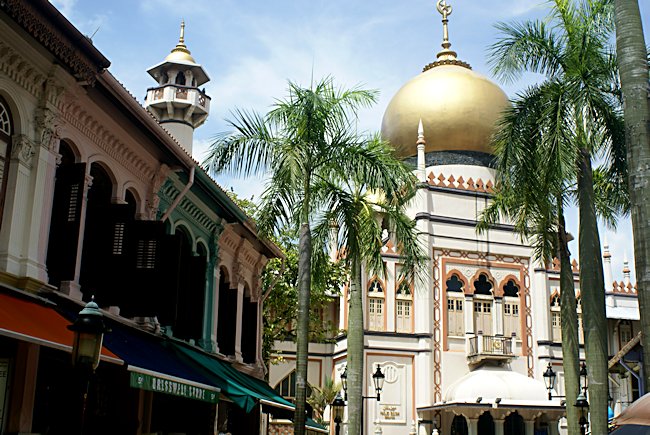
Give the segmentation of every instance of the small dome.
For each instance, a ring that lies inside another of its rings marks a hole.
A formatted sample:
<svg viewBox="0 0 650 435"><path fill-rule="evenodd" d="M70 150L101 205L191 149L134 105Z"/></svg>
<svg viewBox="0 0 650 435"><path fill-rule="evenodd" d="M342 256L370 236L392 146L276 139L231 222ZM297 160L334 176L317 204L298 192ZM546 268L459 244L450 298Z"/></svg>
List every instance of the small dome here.
<svg viewBox="0 0 650 435"><path fill-rule="evenodd" d="M195 59L190 54L189 50L180 50L176 48L169 54L165 57L165 61L175 62L192 63L196 63Z"/></svg>
<svg viewBox="0 0 650 435"><path fill-rule="evenodd" d="M484 366L469 373L456 381L447 388L444 396L445 402L475 403L478 397L483 398L482 402L493 402L495 398L511 401L548 401L548 392L542 382L505 368Z"/></svg>
<svg viewBox="0 0 650 435"><path fill-rule="evenodd" d="M426 143L425 152L438 151L472 151L492 154L490 140L503 110L510 104L506 94L494 83L484 76L473 71L463 62L453 60L449 62L438 62L408 82L397 92L388 105L383 118L381 130L382 137L393 145L399 157L407 157L415 155L419 120L422 120Z"/></svg>

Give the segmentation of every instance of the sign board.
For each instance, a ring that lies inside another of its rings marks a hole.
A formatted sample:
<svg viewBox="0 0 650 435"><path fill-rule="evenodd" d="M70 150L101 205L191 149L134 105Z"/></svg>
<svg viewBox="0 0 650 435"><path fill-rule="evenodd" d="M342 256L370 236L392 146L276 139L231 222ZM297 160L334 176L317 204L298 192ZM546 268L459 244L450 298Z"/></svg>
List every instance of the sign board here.
<svg viewBox="0 0 650 435"><path fill-rule="evenodd" d="M136 388L154 392L168 394L195 400L216 404L218 400L219 393L202 387L152 375L135 372L130 372L130 386Z"/></svg>

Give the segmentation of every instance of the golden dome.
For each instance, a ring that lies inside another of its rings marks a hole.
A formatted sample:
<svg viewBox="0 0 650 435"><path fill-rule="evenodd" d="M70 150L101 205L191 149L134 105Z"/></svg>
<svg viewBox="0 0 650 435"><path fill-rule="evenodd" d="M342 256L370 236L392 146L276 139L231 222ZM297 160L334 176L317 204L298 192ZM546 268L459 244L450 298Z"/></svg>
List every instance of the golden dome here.
<svg viewBox="0 0 650 435"><path fill-rule="evenodd" d="M437 55L437 60L426 66L423 72L406 83L391 100L384 114L381 130L382 137L391 143L400 157L408 157L417 154L416 143L421 140L418 136L418 126L420 119L424 128L425 152L438 151L470 151L492 153L490 140L501 114L510 104L506 94L495 84L487 78L473 71L468 64L456 58L456 52L450 49L448 29L448 18L453 8L444 0L437 0L437 10L442 15L443 33L442 49Z"/></svg>
<svg viewBox="0 0 650 435"><path fill-rule="evenodd" d="M195 59L191 55L191 53L187 47L184 42L184 32L185 24L182 20L179 41L170 54L166 56L165 61L176 62L187 62L196 63Z"/></svg>
<svg viewBox="0 0 650 435"><path fill-rule="evenodd" d="M381 130L382 137L394 146L399 156L404 157L415 155L417 151L416 144L418 137L418 125L420 118L423 124L426 143L425 152L449 150L477 151L492 154L490 140L502 111L510 105L506 95L499 87L487 78L462 65L441 63L423 72L406 83L391 100L384 114Z"/></svg>

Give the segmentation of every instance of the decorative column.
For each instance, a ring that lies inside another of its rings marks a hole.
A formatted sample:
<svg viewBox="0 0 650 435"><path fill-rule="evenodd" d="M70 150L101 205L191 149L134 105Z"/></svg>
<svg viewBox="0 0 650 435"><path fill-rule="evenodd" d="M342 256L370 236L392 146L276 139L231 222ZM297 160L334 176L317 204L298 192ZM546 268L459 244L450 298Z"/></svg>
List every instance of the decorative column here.
<svg viewBox="0 0 650 435"><path fill-rule="evenodd" d="M84 177L84 182L80 213L79 234L77 246L77 255L75 268L74 281L62 281L60 287L60 291L75 299L81 300L83 296L79 282L84 239L88 198L88 192L92 185L93 178L89 173ZM89 164L86 169L88 171L91 169Z"/></svg>
<svg viewBox="0 0 650 435"><path fill-rule="evenodd" d="M549 433L548 435L559 435L559 421L557 420L551 420L548 427Z"/></svg>
<svg viewBox="0 0 650 435"><path fill-rule="evenodd" d="M478 432L478 418L467 418L468 431L468 435L479 435Z"/></svg>
<svg viewBox="0 0 650 435"><path fill-rule="evenodd" d="M495 418L493 419L495 430L495 435L504 435L504 424L505 420L502 418Z"/></svg>
<svg viewBox="0 0 650 435"><path fill-rule="evenodd" d="M235 348L235 359L240 362L243 362L241 350L242 326L243 309L244 287L244 281L241 276L237 276L237 294L236 315Z"/></svg>
<svg viewBox="0 0 650 435"><path fill-rule="evenodd" d="M525 420L525 435L535 435L534 432L535 421L533 420Z"/></svg>
<svg viewBox="0 0 650 435"><path fill-rule="evenodd" d="M202 339L200 343L201 347L211 352L217 350L217 342L216 329L218 313L219 283L219 272L218 268L219 252L218 240L224 228L219 217L213 230L208 248L209 252L209 257L207 262L206 271L205 299L204 310L204 322L203 326Z"/></svg>
<svg viewBox="0 0 650 435"><path fill-rule="evenodd" d="M27 207L32 201L29 194L33 193L30 186L33 158L36 152L34 142L24 134L16 134L11 138L12 146L10 159L6 181L7 185L2 223L1 245L7 248L0 253L0 268L15 276L22 276L21 265L26 256L25 237L32 225L30 213L28 213Z"/></svg>
<svg viewBox="0 0 650 435"><path fill-rule="evenodd" d="M473 295L465 295L464 306L464 325L466 333L465 334L466 354L469 355L470 353L470 341L474 336L474 314Z"/></svg>
<svg viewBox="0 0 650 435"><path fill-rule="evenodd" d="M494 297L494 309L492 315L493 331L493 335L498 336L503 336L504 332L503 315L503 297Z"/></svg>

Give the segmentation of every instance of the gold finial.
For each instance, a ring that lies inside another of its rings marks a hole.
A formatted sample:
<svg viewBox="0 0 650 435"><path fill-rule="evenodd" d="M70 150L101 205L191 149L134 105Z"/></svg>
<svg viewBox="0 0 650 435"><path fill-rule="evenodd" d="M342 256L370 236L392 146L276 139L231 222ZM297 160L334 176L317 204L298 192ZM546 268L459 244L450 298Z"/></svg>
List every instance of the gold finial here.
<svg viewBox="0 0 650 435"><path fill-rule="evenodd" d="M448 23L449 21L448 17L452 14L452 6L446 2L448 0L437 0L436 7L438 12L442 15L443 33L442 50L437 53L437 60L425 66L423 70L424 71L440 65L459 65L471 69L470 65L462 61L457 59L457 53L450 49L451 45L449 41Z"/></svg>
<svg viewBox="0 0 650 435"><path fill-rule="evenodd" d="M185 39L184 35L185 31L185 23L183 19L180 28L180 34L178 42L171 52L166 58L166 60L195 62L195 61L191 55L191 53L185 44Z"/></svg>
<svg viewBox="0 0 650 435"><path fill-rule="evenodd" d="M451 14L453 9L451 5L447 4L446 0L438 0L437 4L437 8L438 12L442 15L443 31L443 40L442 44L443 50L437 54L437 58L441 60L450 59L456 59L456 52L450 50L451 44L449 41L448 28L448 18Z"/></svg>
<svg viewBox="0 0 650 435"><path fill-rule="evenodd" d="M180 31L179 44L183 44L184 46L184 37L185 23L182 19Z"/></svg>

